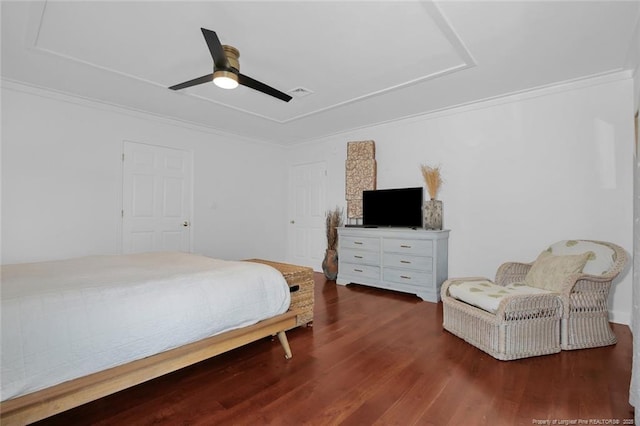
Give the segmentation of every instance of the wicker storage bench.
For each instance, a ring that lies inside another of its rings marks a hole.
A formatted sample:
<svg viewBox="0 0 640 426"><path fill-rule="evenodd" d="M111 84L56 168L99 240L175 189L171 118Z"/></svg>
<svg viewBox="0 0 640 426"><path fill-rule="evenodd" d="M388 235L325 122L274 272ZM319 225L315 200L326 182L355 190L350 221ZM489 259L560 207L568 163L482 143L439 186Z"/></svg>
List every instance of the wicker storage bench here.
<svg viewBox="0 0 640 426"><path fill-rule="evenodd" d="M295 310L299 312L297 319L296 326L311 326L313 320L314 298L314 287L313 270L312 268L290 264L270 261L261 259L248 259L247 261L265 264L270 266L281 272L289 286L291 291L291 302L289 310L291 311Z"/></svg>
<svg viewBox="0 0 640 426"><path fill-rule="evenodd" d="M552 294L520 295L503 298L495 314L483 310L452 297L449 293L449 287L461 280L486 280L486 278L461 278L447 280L443 285L441 294L443 305L443 328L499 360L511 360L560 352L560 325L562 314L562 302L558 295Z"/></svg>

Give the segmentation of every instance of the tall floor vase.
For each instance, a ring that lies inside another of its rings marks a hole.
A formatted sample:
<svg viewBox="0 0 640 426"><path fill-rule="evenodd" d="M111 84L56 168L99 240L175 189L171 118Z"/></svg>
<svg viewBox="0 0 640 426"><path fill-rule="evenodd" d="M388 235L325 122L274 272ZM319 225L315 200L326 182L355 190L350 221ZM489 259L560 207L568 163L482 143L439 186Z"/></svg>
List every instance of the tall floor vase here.
<svg viewBox="0 0 640 426"><path fill-rule="evenodd" d="M424 229L431 230L442 230L443 220L443 204L441 200L432 199L425 202L424 209Z"/></svg>
<svg viewBox="0 0 640 426"><path fill-rule="evenodd" d="M322 263L322 267L325 277L329 280L336 280L338 273L338 254L336 250L326 249L325 256Z"/></svg>

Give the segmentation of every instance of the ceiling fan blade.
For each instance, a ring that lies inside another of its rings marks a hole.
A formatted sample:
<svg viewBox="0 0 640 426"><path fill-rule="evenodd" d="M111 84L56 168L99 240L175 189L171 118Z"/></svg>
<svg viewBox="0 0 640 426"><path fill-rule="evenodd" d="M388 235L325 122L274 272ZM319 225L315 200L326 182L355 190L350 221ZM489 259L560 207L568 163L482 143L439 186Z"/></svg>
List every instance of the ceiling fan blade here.
<svg viewBox="0 0 640 426"><path fill-rule="evenodd" d="M169 89L176 90L178 90L197 85L205 83L210 82L213 80L213 74L207 74L207 75L191 80L182 83L169 87Z"/></svg>
<svg viewBox="0 0 640 426"><path fill-rule="evenodd" d="M217 34L213 31L201 27L201 30L209 49L214 62L214 68L219 69L226 70L230 68L230 65Z"/></svg>
<svg viewBox="0 0 640 426"><path fill-rule="evenodd" d="M271 96L275 97L288 103L292 98L291 96L267 85L263 83L249 77L245 75L238 73L238 83Z"/></svg>

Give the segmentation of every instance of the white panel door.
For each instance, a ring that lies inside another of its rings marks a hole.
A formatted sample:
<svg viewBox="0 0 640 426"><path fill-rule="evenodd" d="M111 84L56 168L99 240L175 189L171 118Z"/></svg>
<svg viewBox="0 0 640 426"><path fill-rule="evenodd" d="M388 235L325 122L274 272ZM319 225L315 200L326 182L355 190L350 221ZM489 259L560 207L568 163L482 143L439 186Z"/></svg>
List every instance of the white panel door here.
<svg viewBox="0 0 640 426"><path fill-rule="evenodd" d="M122 253L135 253L153 251L174 251L191 252L192 170L192 153L188 151L124 141L123 149L123 209L122 213L123 223Z"/></svg>
<svg viewBox="0 0 640 426"><path fill-rule="evenodd" d="M291 189L289 206L291 205L289 237L289 262L296 264L312 267L315 271L322 271L321 265L326 247L325 225L326 201L326 162L320 162L308 164L295 165L291 168L290 175Z"/></svg>

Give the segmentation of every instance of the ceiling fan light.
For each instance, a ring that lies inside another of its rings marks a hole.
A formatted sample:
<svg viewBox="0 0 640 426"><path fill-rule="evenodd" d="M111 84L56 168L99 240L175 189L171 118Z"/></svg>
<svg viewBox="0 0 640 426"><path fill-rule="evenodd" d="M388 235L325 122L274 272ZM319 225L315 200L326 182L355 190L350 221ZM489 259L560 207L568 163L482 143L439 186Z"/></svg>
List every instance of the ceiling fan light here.
<svg viewBox="0 0 640 426"><path fill-rule="evenodd" d="M238 85L238 78L236 74L232 72L228 71L215 71L213 81L218 87L225 89L235 89Z"/></svg>

